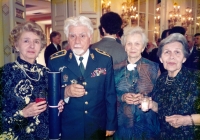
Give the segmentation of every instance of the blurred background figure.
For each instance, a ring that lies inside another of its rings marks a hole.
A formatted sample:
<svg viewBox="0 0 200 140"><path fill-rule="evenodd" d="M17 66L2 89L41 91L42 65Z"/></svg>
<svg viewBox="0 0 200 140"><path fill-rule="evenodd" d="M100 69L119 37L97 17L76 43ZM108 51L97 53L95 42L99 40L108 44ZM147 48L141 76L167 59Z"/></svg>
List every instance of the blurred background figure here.
<svg viewBox="0 0 200 140"><path fill-rule="evenodd" d="M165 72L166 71L163 66L163 65L160 61L158 56L157 55L158 48L159 46L158 47L153 49L149 55L148 59L149 57L149 61L150 60L159 64L159 66L161 73ZM164 30L161 35L161 40L165 39L169 34L170 30L171 29L166 29L168 30Z"/></svg>
<svg viewBox="0 0 200 140"><path fill-rule="evenodd" d="M195 45L199 51L200 49L200 33L197 33L194 35L195 39Z"/></svg>
<svg viewBox="0 0 200 140"><path fill-rule="evenodd" d="M69 50L70 48L69 44L68 46L68 41L66 40L62 42L62 50Z"/></svg>
<svg viewBox="0 0 200 140"><path fill-rule="evenodd" d="M175 33L179 33L183 35L185 35L186 31L184 27L180 26L175 26L169 30L169 35Z"/></svg>
<svg viewBox="0 0 200 140"><path fill-rule="evenodd" d="M50 56L58 51L62 50L61 49L61 46L59 45L61 41L61 34L59 32L55 31L54 31L50 34L50 38L51 44L50 44L46 47L44 55L46 65L48 68L48 61Z"/></svg>
<svg viewBox="0 0 200 140"><path fill-rule="evenodd" d="M158 47L161 41L161 38L158 38L156 41L156 43L157 47Z"/></svg>
<svg viewBox="0 0 200 140"><path fill-rule="evenodd" d="M113 64L116 64L121 62L127 58L127 55L122 45L118 43L117 44L116 38L116 34L120 31L122 23L122 20L120 16L116 13L112 12L109 12L105 14L100 18L100 23L104 34L103 38L98 42L94 43L91 47L93 48L91 49L99 48L99 49L104 51L111 55L113 60Z"/></svg>
<svg viewBox="0 0 200 140"><path fill-rule="evenodd" d="M167 29L163 31L161 35L161 40L165 39L169 34L170 30L171 29Z"/></svg>
<svg viewBox="0 0 200 140"><path fill-rule="evenodd" d="M104 36L104 33L101 25L97 28L99 29L100 37L101 38L105 37Z"/></svg>
<svg viewBox="0 0 200 140"><path fill-rule="evenodd" d="M157 48L157 46L156 42L148 42L147 46L147 50L146 50L149 55L151 53L153 49Z"/></svg>
<svg viewBox="0 0 200 140"><path fill-rule="evenodd" d="M186 39L188 43L188 47L190 52L190 54L192 54L194 46L194 42L195 44L194 40L194 36L192 35L188 35L187 34Z"/></svg>
<svg viewBox="0 0 200 140"><path fill-rule="evenodd" d="M117 31L116 37L116 41L121 44L121 38L124 32L123 33L123 29L122 27L118 33Z"/></svg>
<svg viewBox="0 0 200 140"><path fill-rule="evenodd" d="M189 57L184 64L187 67L200 70L200 49L198 48L200 45L200 33L199 35L197 34L193 35L195 36L189 35L186 36L186 37L188 44L189 49L190 51L190 55Z"/></svg>
<svg viewBox="0 0 200 140"><path fill-rule="evenodd" d="M157 48L156 43L154 42L148 42L146 47L145 48L145 49L142 54L142 58L143 57L147 59L149 59L150 55L150 53L151 53L153 49Z"/></svg>

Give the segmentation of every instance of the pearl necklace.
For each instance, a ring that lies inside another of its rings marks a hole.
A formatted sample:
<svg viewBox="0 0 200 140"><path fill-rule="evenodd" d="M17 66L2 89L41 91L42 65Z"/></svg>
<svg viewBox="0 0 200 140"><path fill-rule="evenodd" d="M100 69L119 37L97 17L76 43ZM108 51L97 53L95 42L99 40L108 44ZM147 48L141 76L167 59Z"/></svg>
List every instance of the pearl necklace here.
<svg viewBox="0 0 200 140"><path fill-rule="evenodd" d="M176 79L169 79L168 74L166 78L165 84L169 85L173 84L171 83Z"/></svg>
<svg viewBox="0 0 200 140"><path fill-rule="evenodd" d="M38 79L34 79L29 76L26 72L27 71L32 72L30 70L26 69L21 65L19 64L17 60L15 62L19 68L23 71L28 78L32 80L37 82L38 81L40 80L40 75L39 71L37 67L37 64L36 66L37 70L34 72L38 72Z"/></svg>

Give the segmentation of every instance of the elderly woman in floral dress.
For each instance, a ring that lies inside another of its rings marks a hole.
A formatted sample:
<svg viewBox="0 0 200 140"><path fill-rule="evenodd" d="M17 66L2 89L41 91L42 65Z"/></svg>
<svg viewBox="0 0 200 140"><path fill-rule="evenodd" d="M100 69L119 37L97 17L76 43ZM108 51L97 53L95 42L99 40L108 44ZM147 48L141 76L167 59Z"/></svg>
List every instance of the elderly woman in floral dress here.
<svg viewBox="0 0 200 140"><path fill-rule="evenodd" d="M47 89L47 74L49 70L45 67L37 63L36 59L41 50L46 46L46 38L44 32L38 24L30 22L26 22L18 25L11 31L10 37L10 41L15 50L20 53L16 61L8 64L4 65L2 73L1 86L2 84L2 123L1 130L0 139L12 139L29 140L33 140L48 139L49 134L48 123L48 114L47 105L46 101L35 102L38 93L42 91L44 95ZM64 102L61 100L59 103L59 111L62 112Z"/></svg>
<svg viewBox="0 0 200 140"><path fill-rule="evenodd" d="M160 124L161 131L160 135L159 140L190 140L199 139L200 114L200 71L192 69L186 68L183 64L186 60L188 58L189 54L188 44L186 39L183 35L178 33L174 33L169 36L163 40L162 40L158 49L158 56L161 62L163 63L164 67L167 71L161 74L159 78L157 79L156 84L152 92L152 98L153 100L151 105L150 103L150 108L154 111L158 113ZM197 134L195 137L195 133Z"/></svg>

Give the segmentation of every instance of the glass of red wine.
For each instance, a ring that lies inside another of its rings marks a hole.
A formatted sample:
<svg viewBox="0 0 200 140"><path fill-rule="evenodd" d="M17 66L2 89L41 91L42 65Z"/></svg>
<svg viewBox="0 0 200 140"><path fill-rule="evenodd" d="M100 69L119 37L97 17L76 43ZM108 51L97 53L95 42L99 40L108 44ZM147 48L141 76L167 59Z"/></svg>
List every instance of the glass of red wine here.
<svg viewBox="0 0 200 140"><path fill-rule="evenodd" d="M46 92L44 91L39 91L36 95L35 103L36 102L37 103L42 101L46 101Z"/></svg>

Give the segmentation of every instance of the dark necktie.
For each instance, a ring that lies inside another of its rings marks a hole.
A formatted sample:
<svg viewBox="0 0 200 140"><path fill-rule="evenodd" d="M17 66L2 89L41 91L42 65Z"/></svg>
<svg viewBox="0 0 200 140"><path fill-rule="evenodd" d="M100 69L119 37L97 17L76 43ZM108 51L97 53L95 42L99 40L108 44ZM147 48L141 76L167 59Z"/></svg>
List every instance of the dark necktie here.
<svg viewBox="0 0 200 140"><path fill-rule="evenodd" d="M81 75L84 75L84 71L85 71L83 63L82 64L83 57L79 57L80 63L79 65L81 73L83 74Z"/></svg>
<svg viewBox="0 0 200 140"><path fill-rule="evenodd" d="M57 45L57 50L60 51L61 50L61 46L59 45Z"/></svg>

